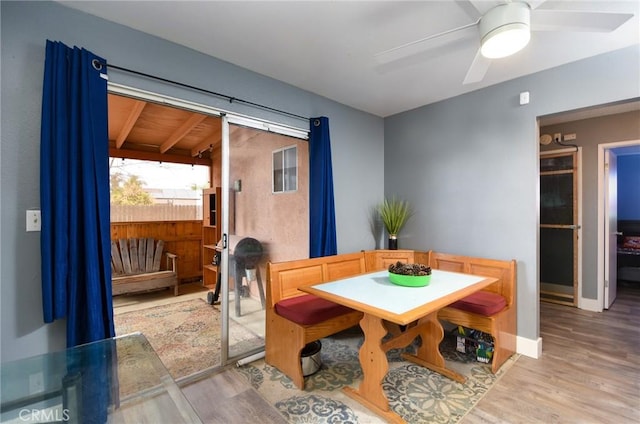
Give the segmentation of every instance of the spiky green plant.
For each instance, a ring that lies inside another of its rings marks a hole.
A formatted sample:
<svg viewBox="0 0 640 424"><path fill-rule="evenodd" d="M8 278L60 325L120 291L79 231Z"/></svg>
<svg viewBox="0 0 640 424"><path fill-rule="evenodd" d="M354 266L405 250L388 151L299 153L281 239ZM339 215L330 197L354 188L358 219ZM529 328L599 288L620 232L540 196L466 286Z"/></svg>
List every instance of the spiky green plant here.
<svg viewBox="0 0 640 424"><path fill-rule="evenodd" d="M390 200L385 198L382 204L378 205L377 209L383 223L387 231L390 236L396 236L412 215L414 214L407 201L399 200L394 197Z"/></svg>

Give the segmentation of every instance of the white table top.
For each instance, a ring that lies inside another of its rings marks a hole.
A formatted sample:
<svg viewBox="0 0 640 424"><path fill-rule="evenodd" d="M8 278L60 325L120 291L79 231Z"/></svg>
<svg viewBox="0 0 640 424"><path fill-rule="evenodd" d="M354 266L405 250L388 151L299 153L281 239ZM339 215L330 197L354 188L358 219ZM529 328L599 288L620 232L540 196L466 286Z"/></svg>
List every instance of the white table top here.
<svg viewBox="0 0 640 424"><path fill-rule="evenodd" d="M372 313L398 323L410 322L414 319L439 309L476 291L496 281L496 279L468 274L464 274L432 269L432 277L429 285L422 287L407 287L394 284L389 281L388 272L386 270L315 285L302 290L367 313Z"/></svg>

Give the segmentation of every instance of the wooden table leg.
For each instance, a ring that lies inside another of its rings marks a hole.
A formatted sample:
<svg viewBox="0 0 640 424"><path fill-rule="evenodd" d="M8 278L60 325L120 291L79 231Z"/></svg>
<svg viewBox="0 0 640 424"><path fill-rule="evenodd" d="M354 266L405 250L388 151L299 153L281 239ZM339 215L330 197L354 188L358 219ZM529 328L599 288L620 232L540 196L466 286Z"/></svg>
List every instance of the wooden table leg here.
<svg viewBox="0 0 640 424"><path fill-rule="evenodd" d="M381 319L365 313L360 323L360 325L364 333L364 341L359 353L359 358L363 373L363 379L357 390L351 387L345 387L343 390L346 394L388 421L394 423L404 423L405 421L398 415L390 410L388 401L384 393L382 386L382 382L388 371L388 363L385 350L383 351L381 342L387 331L383 324Z"/></svg>
<svg viewBox="0 0 640 424"><path fill-rule="evenodd" d="M402 357L407 360L439 373L458 382L463 383L466 381L466 377L446 367L445 361L439 350L439 346L444 337L444 332L441 324L437 317L437 311L420 319L418 323L419 333L422 339L422 343L418 350L416 355L406 354L402 354Z"/></svg>

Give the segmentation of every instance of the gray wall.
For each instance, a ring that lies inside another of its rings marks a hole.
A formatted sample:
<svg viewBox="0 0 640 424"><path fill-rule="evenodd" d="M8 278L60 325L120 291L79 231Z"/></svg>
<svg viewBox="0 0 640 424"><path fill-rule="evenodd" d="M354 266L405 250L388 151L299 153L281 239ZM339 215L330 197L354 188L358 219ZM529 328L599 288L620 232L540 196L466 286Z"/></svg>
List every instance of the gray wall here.
<svg viewBox="0 0 640 424"><path fill-rule="evenodd" d="M217 91L307 116L329 116L331 123L338 245L340 253L375 247L368 220L370 208L386 195L397 195L410 201L418 212L400 235L400 247L437 250L504 259L515 258L518 262L518 334L531 340L538 337L538 274L537 270L538 200L538 150L536 117L640 96L638 47L630 48L515 80L398 115L383 120L185 48L48 2L1 2L2 70L0 188L1 235L0 239L2 362L64 347L64 321L44 326L41 311L39 233L24 233L25 209L39 207L39 139L45 38L87 48L112 63ZM298 126L298 122L233 105L211 97L111 71L111 81ZM531 104L518 107L520 91L531 91Z"/></svg>
<svg viewBox="0 0 640 424"><path fill-rule="evenodd" d="M2 76L0 169L1 175L1 243L0 247L1 291L1 361L6 361L65 347L65 322L43 325L41 298L39 233L25 233L25 209L39 208L39 162L40 122L45 40L50 39L85 48L117 65L175 80L306 116L327 116L330 120L335 186L338 247L340 253L372 248L375 244L368 224L368 209L383 198L383 120L291 86L162 40L73 10L52 2L1 2ZM110 81L291 125L307 128L307 123L226 102L209 96L110 70Z"/></svg>
<svg viewBox="0 0 640 424"><path fill-rule="evenodd" d="M541 127L540 134L548 134L552 135L556 133L568 134L575 133L578 139L569 142L582 147L582 197L581 201L582 213L583 260L582 273L583 282L582 291L583 298L597 299L597 285L598 245L597 222L598 200L597 196L598 178L598 145L600 144L631 140L640 140L640 112L639 111L588 119ZM565 148L552 144L548 146L542 146L540 150L553 150Z"/></svg>
<svg viewBox="0 0 640 424"><path fill-rule="evenodd" d="M549 114L638 97L640 93L640 65L639 48L635 46L524 77L390 117L385 119L385 192L387 196L397 195L410 201L418 212L400 235L399 246L409 248L431 248L440 251L505 259L515 258L518 264L518 336L536 340L539 336L538 309L538 156L537 117ZM518 105L519 92L530 91L531 103L523 106Z"/></svg>

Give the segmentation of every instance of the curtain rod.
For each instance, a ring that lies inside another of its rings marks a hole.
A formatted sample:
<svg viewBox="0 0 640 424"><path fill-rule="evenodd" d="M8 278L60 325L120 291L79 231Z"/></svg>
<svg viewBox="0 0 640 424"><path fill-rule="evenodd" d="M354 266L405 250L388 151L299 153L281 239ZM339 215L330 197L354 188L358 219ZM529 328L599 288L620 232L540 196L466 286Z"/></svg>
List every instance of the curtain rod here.
<svg viewBox="0 0 640 424"><path fill-rule="evenodd" d="M101 62L95 58L92 62L93 67L100 72L103 66L126 72L171 84L216 96L227 100L231 103L238 103L269 111L303 120L309 121L310 118L274 108L231 96L183 83L157 76L130 69L115 65Z"/></svg>

